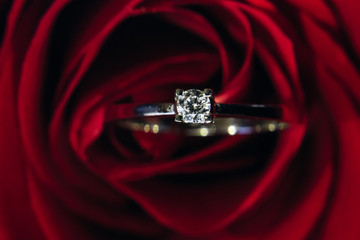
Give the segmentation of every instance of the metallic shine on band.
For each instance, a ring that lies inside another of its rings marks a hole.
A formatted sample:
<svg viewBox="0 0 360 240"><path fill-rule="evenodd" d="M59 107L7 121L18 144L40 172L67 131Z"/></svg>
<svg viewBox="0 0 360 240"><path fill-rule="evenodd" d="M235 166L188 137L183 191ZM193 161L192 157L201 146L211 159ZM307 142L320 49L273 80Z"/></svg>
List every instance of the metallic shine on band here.
<svg viewBox="0 0 360 240"><path fill-rule="evenodd" d="M235 104L215 103L212 90L208 89L201 90L195 89L185 90L177 89L175 95L175 103L125 104L119 104L111 106L106 113L107 122L117 120L120 126L131 130L155 133L177 133L192 136L200 136L249 134L267 132L272 132L288 128L289 124L281 121L282 113L282 108L278 106L268 105ZM169 119L169 116L175 116L174 120Z"/></svg>

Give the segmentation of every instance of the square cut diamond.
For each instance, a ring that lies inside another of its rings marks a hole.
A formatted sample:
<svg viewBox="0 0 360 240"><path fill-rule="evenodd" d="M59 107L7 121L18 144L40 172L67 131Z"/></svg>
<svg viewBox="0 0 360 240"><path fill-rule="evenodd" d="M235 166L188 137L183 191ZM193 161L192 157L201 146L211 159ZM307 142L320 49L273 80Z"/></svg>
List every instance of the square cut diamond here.
<svg viewBox="0 0 360 240"><path fill-rule="evenodd" d="M192 123L197 123L201 124L206 123L211 123L212 121L211 113L212 107L212 89L205 89L203 91L196 89L191 89L184 91L178 88L176 91L175 97L176 111L177 113L175 117L175 122Z"/></svg>

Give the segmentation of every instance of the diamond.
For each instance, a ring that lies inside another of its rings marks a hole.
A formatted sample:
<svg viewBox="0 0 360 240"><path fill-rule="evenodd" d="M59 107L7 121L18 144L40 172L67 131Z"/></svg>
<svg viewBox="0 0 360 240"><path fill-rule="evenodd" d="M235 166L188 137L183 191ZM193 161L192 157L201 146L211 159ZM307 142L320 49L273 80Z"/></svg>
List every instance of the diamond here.
<svg viewBox="0 0 360 240"><path fill-rule="evenodd" d="M194 123L211 123L212 121L211 115L212 103L212 93L211 89L206 89L203 91L196 89L191 89L184 91L180 89L176 89L175 99L177 115L175 117L175 122Z"/></svg>

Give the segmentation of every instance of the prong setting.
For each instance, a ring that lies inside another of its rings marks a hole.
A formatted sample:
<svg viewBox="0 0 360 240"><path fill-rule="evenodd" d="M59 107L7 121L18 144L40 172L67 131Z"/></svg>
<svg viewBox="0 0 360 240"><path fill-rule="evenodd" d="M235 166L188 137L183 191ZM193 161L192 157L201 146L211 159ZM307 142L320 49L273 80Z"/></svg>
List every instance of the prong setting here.
<svg viewBox="0 0 360 240"><path fill-rule="evenodd" d="M175 95L178 96L182 95L184 91L183 89L176 89Z"/></svg>
<svg viewBox="0 0 360 240"><path fill-rule="evenodd" d="M208 88L205 88L203 92L204 92L206 96L208 96L212 97L213 93L212 89Z"/></svg>
<svg viewBox="0 0 360 240"><path fill-rule="evenodd" d="M213 120L212 116L208 115L206 116L204 116L205 123L212 123L213 121Z"/></svg>
<svg viewBox="0 0 360 240"><path fill-rule="evenodd" d="M182 122L183 120L183 119L182 115L175 115L175 122Z"/></svg>
<svg viewBox="0 0 360 240"><path fill-rule="evenodd" d="M191 89L187 90L177 89L175 95L175 107L176 111L175 122L189 123L193 124L197 124L212 123L213 121L212 115L213 105L213 98L211 89L205 89L203 91L196 89Z"/></svg>

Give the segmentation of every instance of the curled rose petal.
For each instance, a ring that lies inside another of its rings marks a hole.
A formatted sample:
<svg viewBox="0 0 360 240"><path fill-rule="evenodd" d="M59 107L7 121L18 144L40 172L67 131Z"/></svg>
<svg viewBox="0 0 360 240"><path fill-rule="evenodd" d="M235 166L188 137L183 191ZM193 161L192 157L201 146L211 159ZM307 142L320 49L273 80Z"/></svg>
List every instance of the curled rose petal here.
<svg viewBox="0 0 360 240"><path fill-rule="evenodd" d="M0 2L0 172L1 179L0 190L0 239L268 239L360 239L358 223L360 192L357 188L360 168L358 160L360 88L359 61L360 38L355 23L359 4L354 1L268 1L258 0L236 1L169 0L43 1L16 0ZM284 108L283 119L291 125L287 130L250 135L193 137L173 134L159 134L128 130L118 126L116 113L109 118L108 112L120 104L163 102L172 102L176 88L213 88L216 102L255 104L279 104Z"/></svg>

